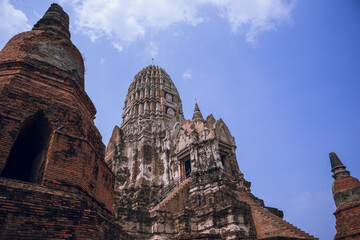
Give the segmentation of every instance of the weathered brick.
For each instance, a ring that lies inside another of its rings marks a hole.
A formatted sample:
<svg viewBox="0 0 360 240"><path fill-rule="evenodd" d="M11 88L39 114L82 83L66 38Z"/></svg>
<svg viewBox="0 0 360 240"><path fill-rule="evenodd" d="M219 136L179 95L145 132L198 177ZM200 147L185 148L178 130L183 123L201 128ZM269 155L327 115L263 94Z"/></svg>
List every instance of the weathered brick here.
<svg viewBox="0 0 360 240"><path fill-rule="evenodd" d="M337 208L334 214L336 218L336 228L337 232L334 239L354 239L360 240L360 183L358 179L354 177L350 176L350 172L346 170L346 168L339 159L336 154L332 152L329 155L331 163L334 181L332 189L335 202Z"/></svg>
<svg viewBox="0 0 360 240"><path fill-rule="evenodd" d="M101 140L101 136L94 124L96 109L84 90L84 63L81 55L70 39L68 16L58 4L53 4L44 16L34 27L32 31L21 33L12 38L0 53L0 141L0 239L131 239L112 221L114 176L103 160L105 148ZM30 175L28 177L16 173L20 170ZM23 169L25 164L29 164L29 169Z"/></svg>

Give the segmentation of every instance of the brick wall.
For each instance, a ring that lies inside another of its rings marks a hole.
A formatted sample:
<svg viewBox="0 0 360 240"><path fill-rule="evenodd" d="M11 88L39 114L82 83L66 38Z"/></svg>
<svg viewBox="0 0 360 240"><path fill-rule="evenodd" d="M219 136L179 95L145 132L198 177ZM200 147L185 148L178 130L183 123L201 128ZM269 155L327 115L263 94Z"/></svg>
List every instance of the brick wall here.
<svg viewBox="0 0 360 240"><path fill-rule="evenodd" d="M36 184L0 178L0 239L110 239L130 239L120 228L112 222L110 213L106 211L104 212L97 202L88 198L91 196L82 196L64 191L52 190L46 187Z"/></svg>
<svg viewBox="0 0 360 240"><path fill-rule="evenodd" d="M68 84L55 82L50 78L45 78L38 74L34 74L34 70L41 70L26 65L21 70L16 66L16 75L9 81L8 76L14 72L8 69L0 69L0 82L6 81L0 96L0 122L2 126L0 133L2 137L0 160L0 173L4 168L8 155L14 143L19 130L26 119L40 110L44 112L51 125L52 131L47 151L46 163L42 183L48 186L69 191L78 191L75 189L82 189L100 201L112 212L113 192L114 176L104 162L104 146L101 141L101 137L92 120L93 116L89 115L87 104L78 100L85 99L84 92L71 90ZM57 130L60 126L61 130Z"/></svg>

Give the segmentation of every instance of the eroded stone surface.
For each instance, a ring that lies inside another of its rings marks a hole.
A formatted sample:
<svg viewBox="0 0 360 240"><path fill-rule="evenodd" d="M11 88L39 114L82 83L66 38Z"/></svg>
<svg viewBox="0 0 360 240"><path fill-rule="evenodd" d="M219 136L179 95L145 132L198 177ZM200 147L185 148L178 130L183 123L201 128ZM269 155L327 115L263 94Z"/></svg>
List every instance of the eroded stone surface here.
<svg viewBox="0 0 360 240"><path fill-rule="evenodd" d="M282 220L283 212L274 208L265 207L263 201L253 196L250 191L250 183L246 181L237 163L235 141L228 128L222 119L217 120L211 115L204 119L196 102L192 121L183 117L180 97L169 75L158 66L151 65L141 70L135 77L129 88L125 101L121 126L115 126L106 151L106 161L116 176L115 199L115 219L129 234L138 239L257 239L269 237L279 237L295 239L312 239L314 238Z"/></svg>

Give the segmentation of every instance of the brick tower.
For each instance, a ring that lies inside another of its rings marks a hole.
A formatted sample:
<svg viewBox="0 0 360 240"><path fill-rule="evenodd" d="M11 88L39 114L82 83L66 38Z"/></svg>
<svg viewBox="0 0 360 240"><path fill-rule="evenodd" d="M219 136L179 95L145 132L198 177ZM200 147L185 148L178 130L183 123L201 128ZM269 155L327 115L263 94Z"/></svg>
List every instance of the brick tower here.
<svg viewBox="0 0 360 240"><path fill-rule="evenodd" d="M46 239L50 238L65 239L125 239L126 235L112 222L114 176L104 162L104 147L99 133L93 122L96 109L84 90L84 64L82 56L70 39L68 16L59 5L53 3L43 17L36 23L31 31L18 34L9 41L0 53L0 239Z"/></svg>
<svg viewBox="0 0 360 240"><path fill-rule="evenodd" d="M334 199L337 209L334 213L336 220L336 228L337 232L334 239L360 239L360 183L358 179L350 176L350 172L346 170L346 167L342 163L334 152L329 154L333 175L334 180L332 187L333 195Z"/></svg>

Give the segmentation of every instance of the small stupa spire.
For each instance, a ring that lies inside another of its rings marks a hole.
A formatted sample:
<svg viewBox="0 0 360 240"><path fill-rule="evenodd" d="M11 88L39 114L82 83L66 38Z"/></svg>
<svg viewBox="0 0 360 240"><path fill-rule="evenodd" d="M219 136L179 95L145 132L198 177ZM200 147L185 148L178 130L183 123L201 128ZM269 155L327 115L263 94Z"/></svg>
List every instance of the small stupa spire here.
<svg viewBox="0 0 360 240"><path fill-rule="evenodd" d="M204 120L201 112L197 103L197 101L195 98L195 107L192 120L197 120L201 119L199 120Z"/></svg>
<svg viewBox="0 0 360 240"><path fill-rule="evenodd" d="M49 8L41 19L34 25L33 30L38 30L51 31L57 33L63 34L68 38L70 39L69 24L69 18L60 5L53 3Z"/></svg>
<svg viewBox="0 0 360 240"><path fill-rule="evenodd" d="M330 154L329 152L330 163L331 161L331 166L332 170L330 171L334 172L338 170L345 170L346 167L343 164L338 157L335 152L331 152Z"/></svg>
<svg viewBox="0 0 360 240"><path fill-rule="evenodd" d="M346 166L344 166L342 162L340 160L336 154L337 153L332 152L328 154L330 155L329 156L331 164L331 170L333 173L333 178L336 179L340 177L349 176L350 176L350 172L346 170Z"/></svg>

